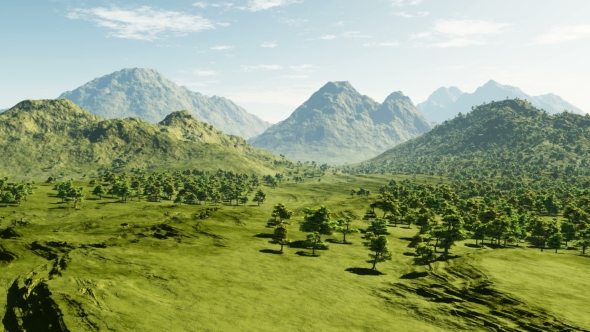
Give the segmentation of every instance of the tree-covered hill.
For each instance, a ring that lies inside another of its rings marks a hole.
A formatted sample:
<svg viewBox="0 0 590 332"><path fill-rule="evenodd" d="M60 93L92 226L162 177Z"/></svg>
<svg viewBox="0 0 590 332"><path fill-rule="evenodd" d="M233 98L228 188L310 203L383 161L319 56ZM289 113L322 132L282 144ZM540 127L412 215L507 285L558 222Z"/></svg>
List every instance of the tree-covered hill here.
<svg viewBox="0 0 590 332"><path fill-rule="evenodd" d="M220 130L226 133L248 138L262 133L270 124L247 112L242 108L226 98L216 96L208 97L172 82L155 70L139 68L132 68L118 71L93 80L71 91L64 92L59 98L68 99L92 113L108 119L132 117L139 117L150 123L156 123L162 120L171 111L187 110L199 120L213 125Z"/></svg>
<svg viewBox="0 0 590 332"><path fill-rule="evenodd" d="M78 176L101 169L123 167L148 168L152 167L162 169L188 166L214 170L221 168L229 170L271 172L274 168L274 159L280 159L271 153L254 148L239 136L227 135L208 124L199 122L186 111L170 113L160 124L150 124L138 118L116 119L107 120L87 112L68 100L51 100L24 101L0 115L0 129L1 175L17 179L34 176Z"/></svg>
<svg viewBox="0 0 590 332"><path fill-rule="evenodd" d="M400 92L391 93L382 104L360 93L348 82L329 82L316 92L303 104L294 111L289 118L271 127L262 134L249 140L254 146L285 155L292 160L307 161L312 160L320 163L341 164L359 162L375 156L396 145L430 130L432 126L416 108L411 99Z"/></svg>
<svg viewBox="0 0 590 332"><path fill-rule="evenodd" d="M529 102L521 100L506 100L482 105L466 115L462 114L435 127L432 131L398 146L360 165L357 170L372 172L388 171L435 175L466 176L472 178L481 178L499 176L509 176L531 179L537 179L543 176L550 176L561 179L570 179L575 176L590 176L590 117L567 112L551 115L532 106Z"/></svg>

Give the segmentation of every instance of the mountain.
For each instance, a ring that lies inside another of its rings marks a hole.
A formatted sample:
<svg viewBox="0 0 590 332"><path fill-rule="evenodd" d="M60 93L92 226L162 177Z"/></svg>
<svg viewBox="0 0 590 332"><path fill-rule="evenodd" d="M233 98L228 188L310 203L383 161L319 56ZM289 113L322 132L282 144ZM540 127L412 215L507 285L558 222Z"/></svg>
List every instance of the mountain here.
<svg viewBox="0 0 590 332"><path fill-rule="evenodd" d="M439 114L444 113L445 109L454 103L463 93L459 88L453 87L445 88L447 87L441 87L431 94L428 99L424 102L417 105L416 106L423 114L426 118L431 120L436 119Z"/></svg>
<svg viewBox="0 0 590 332"><path fill-rule="evenodd" d="M220 168L231 170L253 172L275 172L273 162L277 157L268 152L256 149L239 136L226 135L212 126L198 121L188 111L178 111L170 114L158 124L150 124L138 118L114 119L105 119L87 112L68 100L48 100L24 101L0 115L0 152L2 156L2 175L14 178L51 175L53 176L94 175L100 170L124 165L137 168L167 169L192 168L215 170Z"/></svg>
<svg viewBox="0 0 590 332"><path fill-rule="evenodd" d="M546 110L550 114L562 113L565 109L571 112L584 115L585 113L578 108L567 102L558 96L551 94L534 97L527 94L515 86L503 85L495 81L491 80L472 93L462 93L456 94L461 91L454 87L448 88L440 88L433 93L426 101L417 105L417 108L422 111L427 119L434 122L439 123L452 118L461 113L467 113L471 111L472 107L487 103L508 99L525 99L531 102L535 107ZM452 90L455 92L445 94L445 90Z"/></svg>
<svg viewBox="0 0 590 332"><path fill-rule="evenodd" d="M403 172L432 175L449 175L454 177L487 178L494 175L516 178L538 179L542 176L549 174L565 177L590 174L590 117L567 112L551 115L536 108L529 101L519 100L505 100L479 106L472 112L458 116L437 126L428 133L397 146L376 157L361 164L360 169L370 172Z"/></svg>
<svg viewBox="0 0 590 332"><path fill-rule="evenodd" d="M319 163L340 164L357 162L375 156L393 146L430 130L432 126L415 107L411 100L400 92L393 93L381 104L355 90L349 82L329 82L316 92L304 103L293 112L289 118L271 127L264 133L249 140L252 145L279 154L283 154L292 160L305 161L313 160Z"/></svg>
<svg viewBox="0 0 590 332"><path fill-rule="evenodd" d="M226 133L249 138L261 133L271 125L248 112L231 101L222 97L208 97L180 86L167 79L155 70L136 68L126 69L95 79L72 91L65 92L58 97L62 99L68 99L92 113L108 119L115 118L139 117L148 122L153 123L159 122L171 111L187 110L199 120L210 124Z"/></svg>

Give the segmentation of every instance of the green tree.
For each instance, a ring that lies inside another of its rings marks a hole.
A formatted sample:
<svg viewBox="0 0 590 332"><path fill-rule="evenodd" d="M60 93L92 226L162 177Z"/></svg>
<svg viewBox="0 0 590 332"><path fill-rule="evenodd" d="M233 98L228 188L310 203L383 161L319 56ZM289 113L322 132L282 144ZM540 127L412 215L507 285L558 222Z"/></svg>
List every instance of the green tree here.
<svg viewBox="0 0 590 332"><path fill-rule="evenodd" d="M555 249L556 254L559 248L560 250L563 240L563 235L560 231L555 233L551 234L547 242L548 247L552 249Z"/></svg>
<svg viewBox="0 0 590 332"><path fill-rule="evenodd" d="M376 267L377 263L386 261L392 259L392 253L388 246L388 242L387 238L383 235L376 235L370 232L367 232L365 238L367 241L363 243L372 253L369 254L370 259L366 261L372 264L372 270L377 270Z"/></svg>
<svg viewBox="0 0 590 332"><path fill-rule="evenodd" d="M328 235L332 234L332 222L330 218L330 211L327 207L323 206L318 209L314 209L308 208L304 209L304 216L303 221L300 225L300 231L305 232L316 232L321 235Z"/></svg>
<svg viewBox="0 0 590 332"><path fill-rule="evenodd" d="M347 219L338 219L336 223L332 226L334 231L343 234L343 238L342 243L348 243L346 239L346 235L359 232L359 230L357 229L349 228L352 224L352 218L350 217L345 218Z"/></svg>
<svg viewBox="0 0 590 332"><path fill-rule="evenodd" d="M570 222L566 221L561 223L561 232L563 235L563 240L564 238L566 249L568 246L568 242L574 240L576 237L576 225Z"/></svg>
<svg viewBox="0 0 590 332"><path fill-rule="evenodd" d="M244 205L245 206L249 200L247 196L243 196L239 198L240 203Z"/></svg>
<svg viewBox="0 0 590 332"><path fill-rule="evenodd" d="M267 226L274 226L279 225L285 223L289 223L284 220L290 220L294 212L288 209L287 209L285 205L281 203L277 203L274 207L273 211L271 215L274 219L269 220L267 224Z"/></svg>
<svg viewBox="0 0 590 332"><path fill-rule="evenodd" d="M432 267L431 263L437 259L435 249L432 245L425 243L421 243L416 246L416 254L415 263L421 265L428 265L430 271L432 271Z"/></svg>
<svg viewBox="0 0 590 332"><path fill-rule="evenodd" d="M317 232L311 232L313 233L307 235L305 242L304 240L304 245L308 248L312 249L312 255L315 256L315 250L321 248L322 246L320 234Z"/></svg>
<svg viewBox="0 0 590 332"><path fill-rule="evenodd" d="M283 252L283 245L287 245L291 242L288 238L288 230L285 225L280 225L275 228L273 235L274 244L275 242L281 246L280 251L281 252Z"/></svg>
<svg viewBox="0 0 590 332"><path fill-rule="evenodd" d="M387 234L388 232L387 222L385 219L377 218L373 220L372 220L366 231L374 234L377 235Z"/></svg>
<svg viewBox="0 0 590 332"><path fill-rule="evenodd" d="M464 222L462 217L453 209L448 209L442 219L442 224L441 245L443 246L444 250L443 256L447 258L450 247L455 244L455 242L462 240L466 238L466 233L464 227Z"/></svg>
<svg viewBox="0 0 590 332"><path fill-rule="evenodd" d="M93 189L93 195L98 196L100 200L106 193L107 193L104 187L100 184Z"/></svg>
<svg viewBox="0 0 590 332"><path fill-rule="evenodd" d="M266 195L260 188L256 193L253 199L254 202L257 202L258 206L260 206L260 204L264 203L264 202L266 199Z"/></svg>

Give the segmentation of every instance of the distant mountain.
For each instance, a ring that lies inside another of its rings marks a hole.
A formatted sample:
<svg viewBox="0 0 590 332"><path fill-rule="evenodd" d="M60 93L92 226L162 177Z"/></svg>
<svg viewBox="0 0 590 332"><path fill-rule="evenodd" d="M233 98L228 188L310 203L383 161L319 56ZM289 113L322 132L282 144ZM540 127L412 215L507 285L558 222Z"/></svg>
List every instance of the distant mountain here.
<svg viewBox="0 0 590 332"><path fill-rule="evenodd" d="M237 171L270 173L276 171L273 162L279 158L269 152L256 149L239 136L226 135L212 126L198 121L186 111L171 112L160 124L150 124L138 118L114 119L105 120L82 109L69 100L50 100L24 101L0 115L0 153L2 157L0 164L3 176L15 177L19 179L24 177L89 175L96 174L98 170L121 166L160 169L198 168L211 170L224 169Z"/></svg>
<svg viewBox="0 0 590 332"><path fill-rule="evenodd" d="M393 146L430 130L432 126L415 107L411 100L400 92L393 93L381 104L355 90L349 82L329 82L293 112L289 118L271 127L264 133L249 140L254 146L284 155L293 160L300 161L315 161L319 163L340 164L358 162L375 156Z"/></svg>
<svg viewBox="0 0 590 332"><path fill-rule="evenodd" d="M578 108L567 102L558 96L551 94L534 97L527 94L515 86L503 85L495 81L491 80L472 93L456 93L461 91L454 87L448 88L441 88L437 90L424 102L417 105L418 109L422 111L427 119L437 123L441 123L454 117L460 113L464 114L470 112L473 106L476 106L491 102L517 98L530 101L535 107L546 110L550 114L562 113L565 109L571 112L579 114L586 114Z"/></svg>
<svg viewBox="0 0 590 332"><path fill-rule="evenodd" d="M95 79L72 91L65 92L58 97L62 99L68 99L92 113L108 119L114 118L139 117L150 123L156 123L162 120L171 111L187 110L200 121L211 124L223 132L249 138L261 133L271 125L248 112L231 101L222 97L208 97L180 86L167 79L155 70L136 68L126 69Z"/></svg>
<svg viewBox="0 0 590 332"><path fill-rule="evenodd" d="M359 165L358 169L368 172L404 172L412 174L445 175L457 179L461 178L482 179L498 176L507 179L527 178L537 180L548 174L566 177L580 175L586 177L590 172L590 149L589 140L590 117L567 112L550 115L536 108L530 102L522 100L497 101L476 107L474 111L456 117L437 126L428 133L397 146L374 158Z"/></svg>

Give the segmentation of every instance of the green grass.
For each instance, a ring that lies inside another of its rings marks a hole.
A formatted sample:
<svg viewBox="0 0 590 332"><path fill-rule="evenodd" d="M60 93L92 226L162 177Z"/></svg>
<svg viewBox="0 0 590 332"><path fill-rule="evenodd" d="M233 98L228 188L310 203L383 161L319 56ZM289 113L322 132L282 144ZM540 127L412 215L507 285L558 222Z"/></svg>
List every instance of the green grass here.
<svg viewBox="0 0 590 332"><path fill-rule="evenodd" d="M272 234L272 229L265 227L274 204L281 202L296 212L290 230L291 240L302 240L306 235L298 231L302 208L327 205L335 216L350 212L362 217L372 198L347 196L351 189L362 187L376 194L379 187L391 178L384 176L353 176L337 175L298 184L285 183L274 189L266 188L268 200L261 206L221 206L206 219L194 219L193 214L213 206L175 205L168 201L119 203L109 198L99 200L89 196L79 211L60 203L49 186L42 185L21 207L0 207L0 229L9 226L12 220L24 218L30 225L13 228L23 237L0 240L0 245L19 257L11 262L0 262L0 281L4 287L0 293L0 307L10 306L7 293L16 279L36 268L39 274L29 276L34 281L52 275L45 281L69 331L117 330L124 331L420 331L494 330L483 325L483 321L499 323L516 331L521 330L515 322L491 314L492 310L509 312L514 307L537 314L536 323L559 321L578 328L590 329L584 293L590 258L581 256L576 251L542 252L535 248L505 249L475 249L460 242L451 252L458 257L447 262L436 262L430 275L425 275L426 267L412 265L408 238L418 230L402 227L390 228L390 245L394 253L393 260L376 266L384 275L361 275L345 271L350 268L371 268L366 262L368 250L362 246L361 233L350 236L351 245L331 243L329 250L320 252L320 257L308 257L295 254L306 249L286 247L283 255L269 253L280 248L257 234ZM50 272L53 263L27 248L33 242L64 241L76 248L68 252L59 273ZM445 303L454 289L467 290L484 282L491 282L496 295L480 297L490 305L466 301ZM156 238L151 227L158 224L170 225L185 237ZM481 314L481 318L471 320L451 314L470 310ZM499 304L493 300L507 297L522 304L515 305ZM365 229L368 223L357 218L354 226ZM423 293L434 292L442 300L437 302ZM80 245L103 244L106 249ZM439 181L436 177L417 181ZM339 240L340 235L323 237Z"/></svg>

